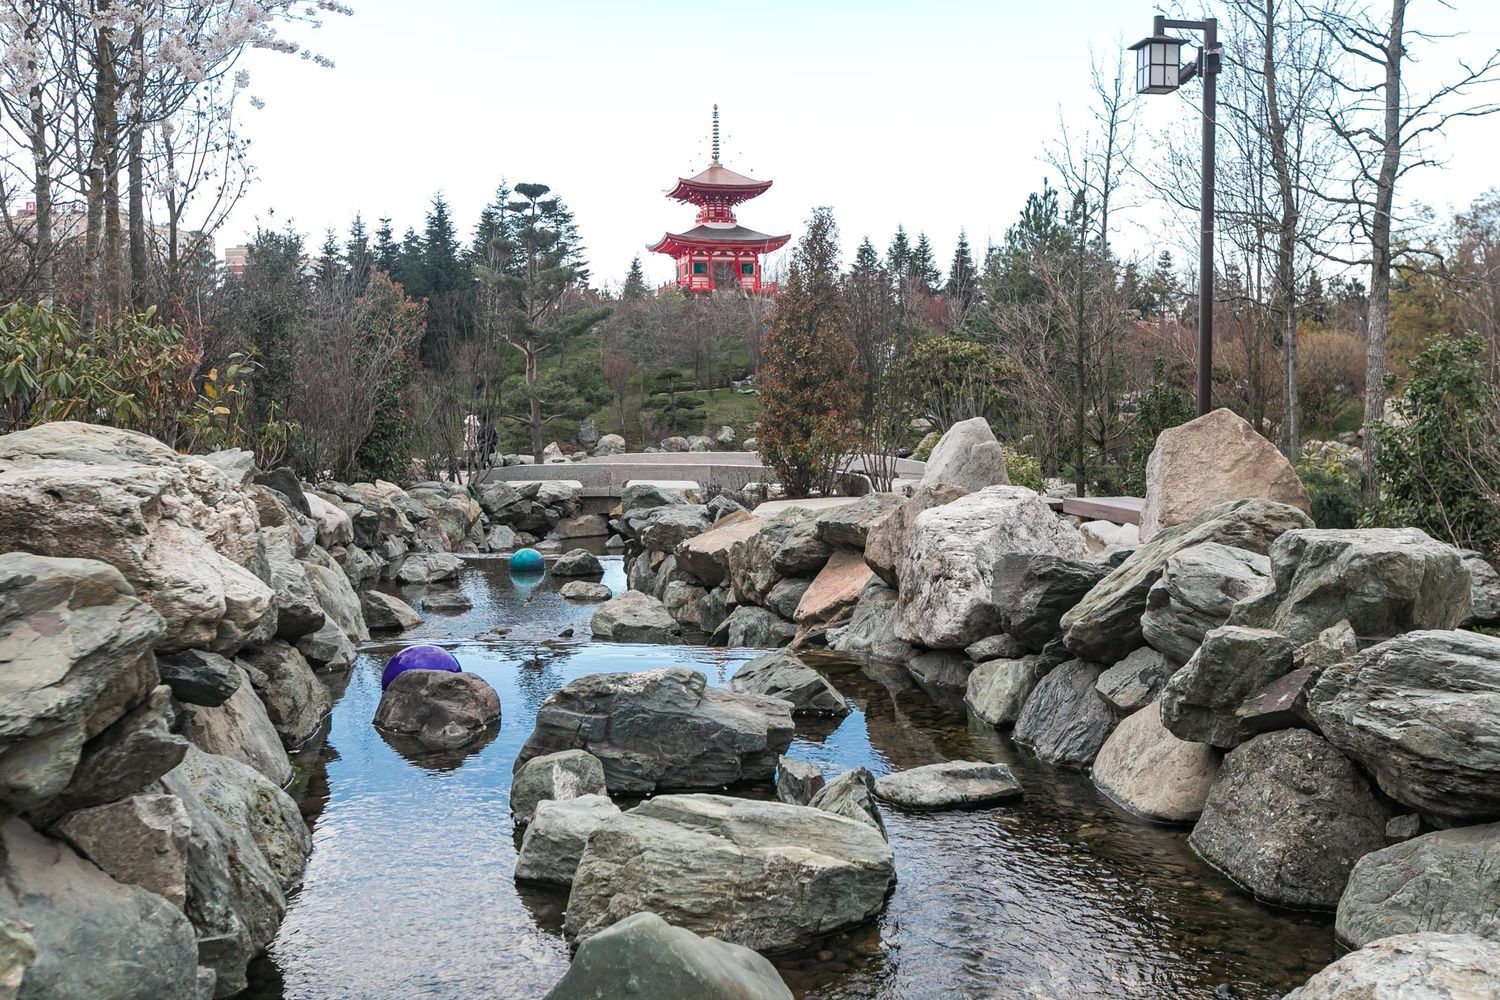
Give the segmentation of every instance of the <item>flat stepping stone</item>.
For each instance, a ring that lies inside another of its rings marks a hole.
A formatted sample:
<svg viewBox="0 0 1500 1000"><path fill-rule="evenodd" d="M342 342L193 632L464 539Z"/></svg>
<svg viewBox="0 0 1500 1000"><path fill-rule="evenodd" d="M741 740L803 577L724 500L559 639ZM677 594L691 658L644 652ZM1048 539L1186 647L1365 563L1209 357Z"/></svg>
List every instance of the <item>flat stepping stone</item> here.
<svg viewBox="0 0 1500 1000"><path fill-rule="evenodd" d="M951 761L917 767L882 777L875 782L877 797L901 807L916 810L943 810L1005 802L1022 796L1022 786L1006 765L971 761Z"/></svg>

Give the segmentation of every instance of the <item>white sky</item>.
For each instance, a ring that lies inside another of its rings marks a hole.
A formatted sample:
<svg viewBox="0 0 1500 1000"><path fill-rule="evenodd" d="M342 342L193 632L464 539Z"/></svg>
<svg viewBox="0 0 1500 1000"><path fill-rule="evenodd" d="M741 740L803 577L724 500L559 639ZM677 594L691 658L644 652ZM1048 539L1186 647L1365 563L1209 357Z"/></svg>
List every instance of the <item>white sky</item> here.
<svg viewBox="0 0 1500 1000"><path fill-rule="evenodd" d="M264 52L251 55L252 89L267 105L246 115L258 180L219 238L219 246L241 243L257 226L291 223L316 247L330 224L342 235L357 211L373 232L378 217L390 216L397 234L421 224L433 193L445 194L464 238L500 180L547 182L574 210L597 283L618 283L636 253L656 282L670 279L671 261L643 249L667 230L691 227L693 210L662 197L675 179L708 165L710 105L721 105L725 165L776 184L767 194L737 210L741 223L764 232L798 234L813 205L833 205L848 256L867 233L882 251L898 223L927 232L945 271L961 226L979 254L988 240L998 242L1046 173L1043 148L1058 135L1059 112L1082 124L1086 112L1091 52L1105 57L1150 32L1152 0L750 0L713 4L656 0L352 0L355 16L332 19L306 39L338 65L330 70ZM1499 118L1455 125L1445 138L1447 166L1414 176L1403 195L1446 210L1498 184ZM1500 45L1500 0L1455 0L1455 13L1426 0L1413 5L1411 21L1468 35L1451 43L1453 52L1473 55ZM1197 127L1179 98L1150 98L1141 121L1146 128ZM1154 254L1155 212L1143 207L1123 232L1127 249ZM1418 72L1436 73L1436 57Z"/></svg>

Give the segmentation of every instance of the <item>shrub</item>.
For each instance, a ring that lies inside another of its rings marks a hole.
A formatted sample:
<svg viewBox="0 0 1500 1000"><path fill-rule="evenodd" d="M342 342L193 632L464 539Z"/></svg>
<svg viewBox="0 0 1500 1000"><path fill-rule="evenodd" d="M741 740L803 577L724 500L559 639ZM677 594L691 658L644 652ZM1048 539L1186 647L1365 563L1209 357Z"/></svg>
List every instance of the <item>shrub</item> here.
<svg viewBox="0 0 1500 1000"><path fill-rule="evenodd" d="M1308 450L1302 455L1296 470L1312 501L1311 517L1319 528L1353 528L1361 522L1364 504L1361 488L1361 478L1358 466L1352 467L1333 453Z"/></svg>
<svg viewBox="0 0 1500 1000"><path fill-rule="evenodd" d="M1367 513L1367 521L1419 527L1435 537L1492 555L1500 553L1500 399L1485 377L1485 342L1480 336L1437 338L1411 362L1411 377L1394 405L1398 421L1375 424L1379 444L1376 468L1381 498L1376 508Z"/></svg>
<svg viewBox="0 0 1500 1000"><path fill-rule="evenodd" d="M1127 495L1144 496L1146 488L1146 466L1160 432L1191 420L1195 414L1192 403L1181 387L1181 380L1169 377L1165 361L1157 357L1152 363L1152 381L1148 389L1138 402L1136 417L1130 431L1130 444L1125 466L1121 476L1122 486Z"/></svg>
<svg viewBox="0 0 1500 1000"><path fill-rule="evenodd" d="M1014 485L1023 486L1039 493L1045 490L1045 482L1042 475L1040 461L1034 456L1018 453L1006 452L1005 463L1008 479Z"/></svg>

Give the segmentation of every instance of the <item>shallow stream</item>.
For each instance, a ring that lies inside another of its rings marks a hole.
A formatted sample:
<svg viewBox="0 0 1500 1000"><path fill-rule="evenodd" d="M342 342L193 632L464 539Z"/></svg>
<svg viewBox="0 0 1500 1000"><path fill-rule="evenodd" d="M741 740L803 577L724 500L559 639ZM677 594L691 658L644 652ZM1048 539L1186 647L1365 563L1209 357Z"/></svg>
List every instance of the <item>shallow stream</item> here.
<svg viewBox="0 0 1500 1000"><path fill-rule="evenodd" d="M460 614L435 613L397 644L366 647L337 697L324 747L302 755L309 774L301 804L314 833L315 851L270 954L251 969L253 1000L540 998L565 971L569 953L560 929L566 892L517 886L512 876L519 841L506 803L514 760L545 697L574 677L688 664L721 686L756 650L590 643L587 625L594 605L564 601L551 577L517 583L503 561L472 562L459 583L475 607ZM1182 830L1142 824L1099 795L1085 774L1049 767L999 734L933 702L900 669L829 655L815 662L857 709L838 723L801 724L789 755L816 762L829 774L860 764L879 774L958 757L1007 762L1025 785L1024 802L1002 808L920 815L884 810L899 877L887 909L877 922L804 953L774 958L793 993L806 998L1045 997L1271 998L1297 985L1336 956L1329 917L1276 910L1258 904L1195 857ZM372 728L382 666L396 648L414 642L439 642L497 688L503 716L495 737L460 754L408 758ZM626 587L621 557L605 556L606 583L619 593ZM473 638L496 625L512 629L500 639Z"/></svg>

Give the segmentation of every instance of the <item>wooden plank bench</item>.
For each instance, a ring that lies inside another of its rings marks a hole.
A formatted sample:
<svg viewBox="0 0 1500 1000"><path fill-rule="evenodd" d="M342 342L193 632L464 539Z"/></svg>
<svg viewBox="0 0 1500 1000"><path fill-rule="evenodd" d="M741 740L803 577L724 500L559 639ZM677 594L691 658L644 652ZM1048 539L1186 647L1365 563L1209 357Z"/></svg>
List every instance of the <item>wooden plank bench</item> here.
<svg viewBox="0 0 1500 1000"><path fill-rule="evenodd" d="M1140 525L1144 499L1135 497L1088 497L1086 498L1065 498L1062 503L1063 513L1080 517L1086 520L1103 520L1118 524Z"/></svg>

